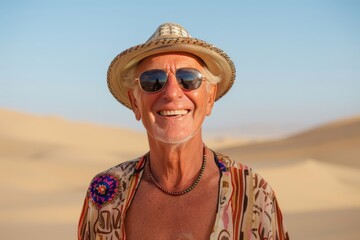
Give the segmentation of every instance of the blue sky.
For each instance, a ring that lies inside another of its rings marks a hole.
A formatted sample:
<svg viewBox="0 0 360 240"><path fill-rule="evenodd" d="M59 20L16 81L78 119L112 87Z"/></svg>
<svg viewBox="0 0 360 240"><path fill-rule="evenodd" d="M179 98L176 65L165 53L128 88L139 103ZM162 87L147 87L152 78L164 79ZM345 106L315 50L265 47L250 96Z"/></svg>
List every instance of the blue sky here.
<svg viewBox="0 0 360 240"><path fill-rule="evenodd" d="M233 89L217 103L211 117L206 120L204 127L209 132L231 133L235 135L271 135L293 132L332 120L360 114L360 5L358 1L225 1L179 1L175 2L155 1L8 1L0 1L0 107L44 115L55 115L74 120L141 129L141 124L135 121L132 112L118 104L108 91L106 83L106 72L109 64L116 55L127 48L145 42L160 23L175 22L184 26L192 36L205 40L225 50L235 63L237 70L237 78Z"/></svg>

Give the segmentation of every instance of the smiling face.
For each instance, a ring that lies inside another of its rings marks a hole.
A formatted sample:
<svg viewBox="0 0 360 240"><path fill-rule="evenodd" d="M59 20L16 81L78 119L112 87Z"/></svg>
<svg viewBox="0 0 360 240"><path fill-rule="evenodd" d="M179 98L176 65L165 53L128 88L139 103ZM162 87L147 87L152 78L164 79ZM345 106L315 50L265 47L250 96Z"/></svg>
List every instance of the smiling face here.
<svg viewBox="0 0 360 240"><path fill-rule="evenodd" d="M150 141L157 140L166 143L176 144L184 142L196 136L201 140L201 127L206 115L210 115L213 106L216 93L216 85L207 86L208 82L204 81L198 89L192 90L183 90L179 85L174 74L178 68L193 68L198 70L204 75L203 67L198 58L190 54L176 53L167 53L158 55L151 56L141 61L135 69L135 76L138 76L145 71L153 69L162 69L166 71L168 75L168 80L165 86L158 92L154 93L144 92L136 85L134 90L129 90L128 94L137 120L141 120L147 132Z"/></svg>

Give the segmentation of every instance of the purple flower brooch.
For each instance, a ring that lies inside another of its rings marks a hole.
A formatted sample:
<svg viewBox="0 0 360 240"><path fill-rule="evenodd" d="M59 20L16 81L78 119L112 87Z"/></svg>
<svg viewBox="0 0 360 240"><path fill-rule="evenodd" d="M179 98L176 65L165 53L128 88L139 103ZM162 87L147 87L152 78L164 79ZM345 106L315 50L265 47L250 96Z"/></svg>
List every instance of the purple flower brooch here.
<svg viewBox="0 0 360 240"><path fill-rule="evenodd" d="M91 183L90 188L90 190L91 198L98 208L101 208L103 204L104 204L113 200L117 195L119 190L118 187L119 184L117 179L113 176L112 175L104 174L105 175L100 175L95 177Z"/></svg>

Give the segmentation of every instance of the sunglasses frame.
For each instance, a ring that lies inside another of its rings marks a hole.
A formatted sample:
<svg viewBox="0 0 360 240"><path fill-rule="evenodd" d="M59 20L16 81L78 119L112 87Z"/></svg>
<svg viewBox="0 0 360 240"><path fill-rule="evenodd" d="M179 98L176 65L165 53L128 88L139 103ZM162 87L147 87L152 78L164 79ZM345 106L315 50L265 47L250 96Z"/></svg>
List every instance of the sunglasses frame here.
<svg viewBox="0 0 360 240"><path fill-rule="evenodd" d="M135 78L135 81L137 81L140 88L143 92L150 93L157 93L163 90L166 85L168 81L168 79L169 73L167 72L163 69L150 69L143 72L138 76L140 77ZM190 68L184 67L186 68L182 68L176 69L174 73L173 73L180 88L185 91L191 91L200 88L203 81L207 79L206 78L198 69L194 68ZM163 71L166 75L166 80L163 86L159 89L155 91L147 91L143 89L140 82L140 78L142 74L149 71L153 71L154 70L158 70ZM188 69L193 71L194 70L199 73L201 81L198 87L193 89L188 89L184 88L177 78L176 78L176 74L178 70L182 70L184 69Z"/></svg>

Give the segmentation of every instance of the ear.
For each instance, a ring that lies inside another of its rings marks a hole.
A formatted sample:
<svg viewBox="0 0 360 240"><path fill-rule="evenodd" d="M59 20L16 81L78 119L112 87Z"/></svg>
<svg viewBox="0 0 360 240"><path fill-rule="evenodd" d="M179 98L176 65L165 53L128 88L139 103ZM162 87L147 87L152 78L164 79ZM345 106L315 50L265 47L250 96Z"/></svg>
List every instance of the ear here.
<svg viewBox="0 0 360 240"><path fill-rule="evenodd" d="M138 103L133 91L135 91L130 89L128 91L128 95L131 105L133 113L134 112L136 120L141 120L141 111L140 111Z"/></svg>
<svg viewBox="0 0 360 240"><path fill-rule="evenodd" d="M208 101L206 107L206 115L209 116L211 115L211 112L216 98L217 88L217 84L212 84L211 83L209 92L208 95L209 93Z"/></svg>

